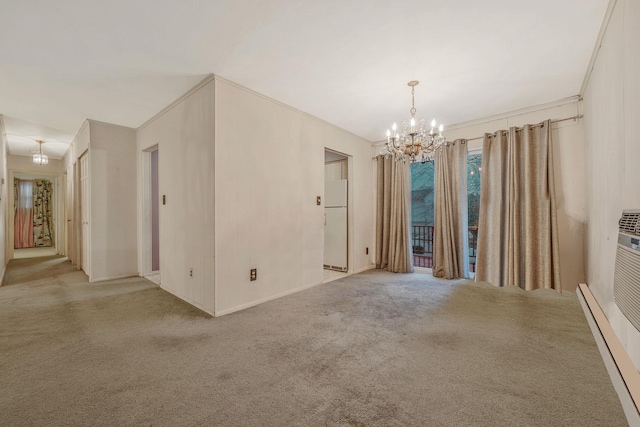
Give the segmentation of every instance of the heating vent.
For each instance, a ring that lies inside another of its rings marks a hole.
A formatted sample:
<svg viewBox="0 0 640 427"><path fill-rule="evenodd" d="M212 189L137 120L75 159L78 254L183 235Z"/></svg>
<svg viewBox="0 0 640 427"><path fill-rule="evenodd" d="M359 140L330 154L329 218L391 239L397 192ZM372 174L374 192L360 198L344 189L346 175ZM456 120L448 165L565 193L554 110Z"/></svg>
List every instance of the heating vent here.
<svg viewBox="0 0 640 427"><path fill-rule="evenodd" d="M618 237L618 241L614 277L614 295L616 303L622 312L638 331L640 331L640 236L635 235L636 230L640 231L637 227L638 219L635 221L633 235L623 231L623 225L628 223L625 218L630 216L626 210L620 222L620 232ZM640 211L632 211L635 216L640 217Z"/></svg>
<svg viewBox="0 0 640 427"><path fill-rule="evenodd" d="M627 233L640 235L640 210L625 210L619 222L619 231L623 233Z"/></svg>

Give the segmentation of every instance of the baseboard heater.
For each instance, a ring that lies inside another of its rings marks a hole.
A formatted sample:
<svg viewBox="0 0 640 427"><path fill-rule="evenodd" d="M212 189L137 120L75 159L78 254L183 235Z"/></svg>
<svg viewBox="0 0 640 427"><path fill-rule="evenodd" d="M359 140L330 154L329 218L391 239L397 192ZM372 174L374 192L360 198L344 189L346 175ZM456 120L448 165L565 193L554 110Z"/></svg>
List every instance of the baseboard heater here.
<svg viewBox="0 0 640 427"><path fill-rule="evenodd" d="M349 270L345 267L335 266L324 264L323 267L325 269L341 272L346 272Z"/></svg>
<svg viewBox="0 0 640 427"><path fill-rule="evenodd" d="M603 360L611 378L614 387L620 399L624 411L630 426L640 426L640 374L629 357L624 347L616 335L606 317L589 288L586 284L579 284L577 293L597 344L600 350Z"/></svg>
<svg viewBox="0 0 640 427"><path fill-rule="evenodd" d="M630 425L635 426L640 426L640 374L611 326L609 321L586 284L580 284L577 290L578 295L612 381L617 392ZM617 245L613 287L613 291L615 303L622 313L634 327L640 331L640 210L624 210L619 221L619 232Z"/></svg>
<svg viewBox="0 0 640 427"><path fill-rule="evenodd" d="M619 223L619 230L616 255L614 278L614 296L616 304L632 325L640 332L640 210L624 210Z"/></svg>

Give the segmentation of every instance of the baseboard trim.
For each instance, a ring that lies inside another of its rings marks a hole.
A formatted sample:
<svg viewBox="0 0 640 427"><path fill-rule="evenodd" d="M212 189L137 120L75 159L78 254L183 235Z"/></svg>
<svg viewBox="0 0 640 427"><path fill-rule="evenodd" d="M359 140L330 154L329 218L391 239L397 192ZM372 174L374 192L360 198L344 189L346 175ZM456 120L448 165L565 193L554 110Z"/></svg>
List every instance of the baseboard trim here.
<svg viewBox="0 0 640 427"><path fill-rule="evenodd" d="M358 274L369 270L375 269L375 265L373 264L359 269L357 270L355 270L354 274Z"/></svg>
<svg viewBox="0 0 640 427"><path fill-rule="evenodd" d="M98 278L90 278L88 281L92 283L99 282L122 279L126 278L139 277L139 275L136 271L136 273L124 274L125 275L110 276Z"/></svg>
<svg viewBox="0 0 640 427"><path fill-rule="evenodd" d="M5 265L0 276L0 286L4 285L3 284L4 279L7 268L7 267L6 263Z"/></svg>
<svg viewBox="0 0 640 427"><path fill-rule="evenodd" d="M576 293L579 299L597 345L614 387L618 395L628 422L630 426L640 426L640 374L635 368L626 351L616 335L604 313L586 284L579 284Z"/></svg>
<svg viewBox="0 0 640 427"><path fill-rule="evenodd" d="M229 314L248 308L273 300L296 293L322 284L325 282L322 281L299 287L280 293L244 304L228 309L216 311L216 317L217 317Z"/></svg>
<svg viewBox="0 0 640 427"><path fill-rule="evenodd" d="M216 317L214 312L189 298L180 294L169 288L165 287L161 285L157 285L150 281L148 282L152 283L170 294L203 312L213 317Z"/></svg>

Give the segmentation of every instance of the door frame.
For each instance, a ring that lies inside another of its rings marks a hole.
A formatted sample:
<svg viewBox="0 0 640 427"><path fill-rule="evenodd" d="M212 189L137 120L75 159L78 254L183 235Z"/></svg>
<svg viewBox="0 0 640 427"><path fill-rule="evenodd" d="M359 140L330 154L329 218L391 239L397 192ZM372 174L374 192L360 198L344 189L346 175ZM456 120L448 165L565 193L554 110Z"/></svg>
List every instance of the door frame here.
<svg viewBox="0 0 640 427"><path fill-rule="evenodd" d="M76 209L78 221L76 221L77 233L76 232L77 244L77 259L78 261L77 268L84 271L91 281L91 191L91 167L89 151L88 149L78 157L78 161L74 164L76 168L77 198ZM83 199L82 180L82 167L83 159L85 159L86 167L86 194L84 194L86 201ZM87 219L86 234L84 227L85 219Z"/></svg>
<svg viewBox="0 0 640 427"><path fill-rule="evenodd" d="M337 154L346 158L347 166L347 269L346 274L354 274L354 251L353 253L355 239L354 238L354 216L353 212L354 200L353 167L353 156L325 146L323 153L329 152ZM324 188L324 179L325 181L324 165L332 162L323 161L323 190ZM324 249L324 232L323 234L323 251Z"/></svg>
<svg viewBox="0 0 640 427"><path fill-rule="evenodd" d="M15 254L14 241L15 219L14 179L26 175L25 179L50 179L53 185L54 237L54 245L57 254L65 255L65 245L66 235L64 234L65 224L64 201L66 197L66 189L62 185L67 183L63 178L64 174L52 172L40 172L36 170L12 169L8 169L7 188L8 186L7 199L8 212L7 219L7 223L8 229L6 234L7 238L7 259L14 259Z"/></svg>
<svg viewBox="0 0 640 427"><path fill-rule="evenodd" d="M157 150L159 156L159 144L153 146L141 151L141 164L142 196L141 200L142 208L142 219L141 223L142 229L142 240L141 244L142 248L141 255L142 256L140 270L140 275L144 277L152 275L160 274L161 269L157 270L152 270L152 215L151 192L151 153ZM160 173L158 173L158 182L160 179ZM159 209L158 215L160 216L161 210ZM157 186L161 185L159 181Z"/></svg>

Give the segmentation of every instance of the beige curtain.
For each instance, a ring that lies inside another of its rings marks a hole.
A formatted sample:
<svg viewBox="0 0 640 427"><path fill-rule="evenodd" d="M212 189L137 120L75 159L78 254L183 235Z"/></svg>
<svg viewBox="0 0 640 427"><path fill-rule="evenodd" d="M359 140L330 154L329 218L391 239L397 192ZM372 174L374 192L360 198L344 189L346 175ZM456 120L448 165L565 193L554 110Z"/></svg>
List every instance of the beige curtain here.
<svg viewBox="0 0 640 427"><path fill-rule="evenodd" d="M376 256L376 269L386 269L391 272L402 273L413 272L409 230L410 198L410 176L409 165L402 162L397 162L393 159L379 156L377 162Z"/></svg>
<svg viewBox="0 0 640 427"><path fill-rule="evenodd" d="M549 120L537 125L527 125L522 129L510 128L509 132L500 131L495 135L485 134L483 146L481 193L476 272L476 280L488 282L498 286L518 286L527 290L550 288L561 292L558 243L552 151L551 124Z"/></svg>
<svg viewBox="0 0 640 427"><path fill-rule="evenodd" d="M436 151L435 158L435 200L433 266L432 270L434 276L448 279L469 277L468 252L468 214L467 191L467 175L466 171L468 148L465 140L457 140L447 146L443 146Z"/></svg>

